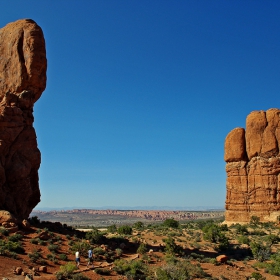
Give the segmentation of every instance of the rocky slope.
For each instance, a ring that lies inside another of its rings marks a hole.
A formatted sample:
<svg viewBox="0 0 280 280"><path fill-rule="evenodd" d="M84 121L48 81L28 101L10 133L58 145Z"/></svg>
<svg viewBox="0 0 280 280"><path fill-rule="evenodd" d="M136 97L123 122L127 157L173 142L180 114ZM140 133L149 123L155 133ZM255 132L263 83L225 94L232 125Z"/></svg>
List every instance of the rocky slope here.
<svg viewBox="0 0 280 280"><path fill-rule="evenodd" d="M46 85L46 72L47 64L45 46L45 42L42 30L33 20L26 19L17 21L9 24L0 30L0 142L0 208L8 211L19 219L27 218L32 210L40 200L40 192L38 182L38 171L41 160L40 152L37 146L36 134L33 125L33 108L34 104L40 97Z"/></svg>
<svg viewBox="0 0 280 280"><path fill-rule="evenodd" d="M271 109L267 111L255 111L249 114L246 121L246 130L242 128L235 128L228 134L225 140L225 151L224 158L226 162L226 166L227 180L226 185L227 189L226 204L226 222L249 222L252 216L256 216L260 217L261 221L278 221L280 217L280 188L279 184L280 162L279 150L280 140L280 109Z"/></svg>

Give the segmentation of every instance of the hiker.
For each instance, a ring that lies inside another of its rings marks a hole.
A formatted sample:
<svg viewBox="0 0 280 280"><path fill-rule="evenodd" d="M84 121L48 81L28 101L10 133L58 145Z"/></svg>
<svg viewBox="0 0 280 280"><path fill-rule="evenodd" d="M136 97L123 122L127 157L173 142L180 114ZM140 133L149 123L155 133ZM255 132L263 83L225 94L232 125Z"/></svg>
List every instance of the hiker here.
<svg viewBox="0 0 280 280"><path fill-rule="evenodd" d="M88 268L91 263L93 266L93 254L92 249L89 249L88 252L88 262L87 266Z"/></svg>
<svg viewBox="0 0 280 280"><path fill-rule="evenodd" d="M76 251L75 255L75 259L77 268L79 268L80 262L80 255L79 251Z"/></svg>

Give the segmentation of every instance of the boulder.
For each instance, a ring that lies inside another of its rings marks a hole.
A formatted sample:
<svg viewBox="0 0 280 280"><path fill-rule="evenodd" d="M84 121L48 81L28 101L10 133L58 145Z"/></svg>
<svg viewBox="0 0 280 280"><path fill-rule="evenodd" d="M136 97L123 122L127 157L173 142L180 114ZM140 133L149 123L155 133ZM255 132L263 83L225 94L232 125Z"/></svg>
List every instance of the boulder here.
<svg viewBox="0 0 280 280"><path fill-rule="evenodd" d="M32 210L40 201L40 193L38 181L38 171L41 160L40 152L37 146L36 134L33 125L34 120L33 113L33 108L34 104L40 97L46 86L46 72L47 64L45 46L45 42L42 30L33 20L28 19L24 19L8 24L0 30L0 57L1 61L0 66L0 209L6 210L20 220L27 219Z"/></svg>
<svg viewBox="0 0 280 280"><path fill-rule="evenodd" d="M45 266L40 266L38 270L40 272L47 273L47 267Z"/></svg>
<svg viewBox="0 0 280 280"><path fill-rule="evenodd" d="M231 131L227 136L225 142L225 151L224 158L226 162L226 171L227 175L226 184L227 191L226 198L226 206L225 221L227 224L236 223L248 223L252 216L259 216L261 222L266 222L270 221L275 222L279 221L280 217L280 175L280 157L279 153L280 139L280 109L271 109L266 111L255 111L249 114L246 120L246 128L237 128Z"/></svg>
<svg viewBox="0 0 280 280"><path fill-rule="evenodd" d="M0 210L0 225L3 225L3 223L17 223L17 219L9 212L5 210Z"/></svg>
<svg viewBox="0 0 280 280"><path fill-rule="evenodd" d="M21 274L23 271L24 270L20 267L16 267L14 273L17 275L21 275Z"/></svg>
<svg viewBox="0 0 280 280"><path fill-rule="evenodd" d="M22 222L22 227L26 229L29 229L30 228L30 224L28 220L24 219Z"/></svg>
<svg viewBox="0 0 280 280"><path fill-rule="evenodd" d="M225 263L228 259L229 258L225 255L220 255L216 257L217 262L221 263Z"/></svg>

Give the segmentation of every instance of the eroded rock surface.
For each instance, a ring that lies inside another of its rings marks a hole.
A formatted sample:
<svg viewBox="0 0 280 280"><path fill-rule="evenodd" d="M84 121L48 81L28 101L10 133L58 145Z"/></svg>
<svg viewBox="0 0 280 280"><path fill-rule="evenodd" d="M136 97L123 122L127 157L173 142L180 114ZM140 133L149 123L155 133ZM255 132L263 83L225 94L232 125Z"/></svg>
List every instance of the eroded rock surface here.
<svg viewBox="0 0 280 280"><path fill-rule="evenodd" d="M244 222L249 222L252 216L259 216L262 222L273 221L278 221L280 217L280 157L279 153L280 139L280 109L271 109L267 111L255 111L249 114L246 121L246 129L241 128L237 128L231 131L227 136L225 142L225 152L224 157L226 164L227 181L226 212L225 217L227 222L231 223Z"/></svg>
<svg viewBox="0 0 280 280"><path fill-rule="evenodd" d="M45 46L45 42L42 30L33 20L27 19L11 23L0 29L0 209L7 210L19 219L24 219L28 217L33 208L37 205L40 200L40 193L38 181L38 171L41 160L40 152L37 146L36 134L33 125L33 105L40 97L46 85L46 72L47 64Z"/></svg>

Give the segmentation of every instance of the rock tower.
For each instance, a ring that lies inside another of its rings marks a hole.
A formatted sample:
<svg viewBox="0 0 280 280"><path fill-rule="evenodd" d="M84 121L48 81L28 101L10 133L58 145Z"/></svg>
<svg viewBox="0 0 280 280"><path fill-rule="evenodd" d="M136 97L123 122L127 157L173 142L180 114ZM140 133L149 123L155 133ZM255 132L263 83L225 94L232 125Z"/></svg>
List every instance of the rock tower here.
<svg viewBox="0 0 280 280"><path fill-rule="evenodd" d="M32 210L40 201L40 193L38 181L38 171L41 160L41 155L37 145L36 134L33 125L34 120L33 113L33 108L34 104L40 97L46 86L46 74L47 64L45 46L45 42L42 30L33 20L25 19L11 23L0 29L0 209L8 211L20 220L27 218Z"/></svg>
<svg viewBox="0 0 280 280"><path fill-rule="evenodd" d="M225 221L228 223L249 222L252 216L258 216L262 222L274 221L279 221L280 215L280 156L279 152L280 146L280 109L270 109L267 111L254 111L249 114L246 120L246 129L240 128L233 129L227 136L225 140L225 148L224 159L226 162L226 171L227 175L226 186L227 190L226 199L226 208Z"/></svg>

